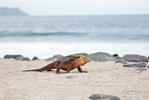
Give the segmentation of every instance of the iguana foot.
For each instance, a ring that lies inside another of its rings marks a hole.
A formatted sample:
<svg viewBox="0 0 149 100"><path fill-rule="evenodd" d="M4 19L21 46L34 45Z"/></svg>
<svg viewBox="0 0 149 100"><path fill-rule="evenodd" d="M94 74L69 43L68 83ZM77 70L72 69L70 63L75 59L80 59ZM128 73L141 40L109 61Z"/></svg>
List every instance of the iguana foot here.
<svg viewBox="0 0 149 100"><path fill-rule="evenodd" d="M62 74L62 72L57 72L59 73L55 73L58 74Z"/></svg>

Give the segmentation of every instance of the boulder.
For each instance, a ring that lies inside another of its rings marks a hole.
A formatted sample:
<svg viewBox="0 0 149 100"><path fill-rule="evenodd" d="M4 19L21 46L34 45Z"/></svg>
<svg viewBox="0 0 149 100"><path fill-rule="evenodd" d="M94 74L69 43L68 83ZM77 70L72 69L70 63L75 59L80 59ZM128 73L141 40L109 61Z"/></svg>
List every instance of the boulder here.
<svg viewBox="0 0 149 100"><path fill-rule="evenodd" d="M28 61L29 61L31 60L27 57L18 57L16 58L15 59L15 60Z"/></svg>
<svg viewBox="0 0 149 100"><path fill-rule="evenodd" d="M51 57L49 58L48 58L44 61L54 61L55 59Z"/></svg>
<svg viewBox="0 0 149 100"><path fill-rule="evenodd" d="M128 62L123 59L116 59L116 62L114 63L118 63L127 64L127 63Z"/></svg>
<svg viewBox="0 0 149 100"><path fill-rule="evenodd" d="M94 100L120 100L120 98L116 96L109 95L99 94L94 94L90 96L89 99Z"/></svg>
<svg viewBox="0 0 149 100"><path fill-rule="evenodd" d="M53 61L61 58L65 56L61 55L54 55L54 56L47 58L46 61Z"/></svg>
<svg viewBox="0 0 149 100"><path fill-rule="evenodd" d="M34 60L38 60L39 58L35 56L31 59Z"/></svg>
<svg viewBox="0 0 149 100"><path fill-rule="evenodd" d="M75 53L77 54L68 55L71 56L86 56L87 58L88 54L86 53Z"/></svg>
<svg viewBox="0 0 149 100"><path fill-rule="evenodd" d="M98 53L93 53L88 55L88 57L92 59L94 61L100 62L109 61L113 61L117 59L111 55L107 53L101 52L96 52Z"/></svg>
<svg viewBox="0 0 149 100"><path fill-rule="evenodd" d="M27 57L23 57L22 55L6 55L5 54L4 59L8 59L12 58L12 59L24 61L28 61L31 60Z"/></svg>
<svg viewBox="0 0 149 100"><path fill-rule="evenodd" d="M146 64L144 63L136 63L134 64L126 64L122 66L125 67L137 67L142 68L146 67Z"/></svg>
<svg viewBox="0 0 149 100"><path fill-rule="evenodd" d="M148 58L144 56L132 54L126 54L128 55L124 55L122 58L127 61L130 62L148 62Z"/></svg>
<svg viewBox="0 0 149 100"><path fill-rule="evenodd" d="M27 57L23 57L23 61L29 61L31 60Z"/></svg>
<svg viewBox="0 0 149 100"><path fill-rule="evenodd" d="M118 54L115 54L112 56L117 57L118 57Z"/></svg>
<svg viewBox="0 0 149 100"><path fill-rule="evenodd" d="M13 59L18 60L24 61L23 60L23 55L22 57L17 57Z"/></svg>
<svg viewBox="0 0 149 100"><path fill-rule="evenodd" d="M21 55L10 55L12 54L8 55L10 54L6 55L5 54L4 59L8 59L13 58L14 59L19 58L23 58L23 56Z"/></svg>
<svg viewBox="0 0 149 100"><path fill-rule="evenodd" d="M51 58L55 59L59 59L65 56L61 55L55 55Z"/></svg>
<svg viewBox="0 0 149 100"><path fill-rule="evenodd" d="M147 65L147 68L149 68L149 65Z"/></svg>

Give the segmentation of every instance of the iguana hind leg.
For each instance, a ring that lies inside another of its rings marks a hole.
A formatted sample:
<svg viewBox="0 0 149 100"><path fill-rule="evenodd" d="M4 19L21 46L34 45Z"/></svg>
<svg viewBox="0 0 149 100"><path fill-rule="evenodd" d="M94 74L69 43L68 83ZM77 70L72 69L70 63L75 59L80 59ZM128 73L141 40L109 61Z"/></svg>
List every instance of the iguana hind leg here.
<svg viewBox="0 0 149 100"><path fill-rule="evenodd" d="M77 67L78 71L82 73L87 73L87 71L83 71L81 67Z"/></svg>
<svg viewBox="0 0 149 100"><path fill-rule="evenodd" d="M60 70L60 66L57 66L56 70L56 74L61 74Z"/></svg>

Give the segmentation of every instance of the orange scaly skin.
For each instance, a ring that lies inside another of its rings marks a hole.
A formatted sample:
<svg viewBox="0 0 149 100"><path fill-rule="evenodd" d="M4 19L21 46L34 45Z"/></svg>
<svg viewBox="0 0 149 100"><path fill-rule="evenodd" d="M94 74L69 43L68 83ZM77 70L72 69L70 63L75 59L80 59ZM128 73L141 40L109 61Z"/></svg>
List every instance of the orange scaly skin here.
<svg viewBox="0 0 149 100"><path fill-rule="evenodd" d="M83 56L76 56L78 57L74 56L65 56L67 57L63 57L49 64L44 67L39 69L29 70L24 70L24 72L32 71L36 71L40 72L45 71L52 71L52 69L56 69L56 74L61 74L60 70L62 69L63 70L67 71L68 74L71 70L72 70L76 68L78 69L78 71L82 73L82 72L86 72L87 71L83 71L81 67L82 66L91 61L91 59L87 57Z"/></svg>

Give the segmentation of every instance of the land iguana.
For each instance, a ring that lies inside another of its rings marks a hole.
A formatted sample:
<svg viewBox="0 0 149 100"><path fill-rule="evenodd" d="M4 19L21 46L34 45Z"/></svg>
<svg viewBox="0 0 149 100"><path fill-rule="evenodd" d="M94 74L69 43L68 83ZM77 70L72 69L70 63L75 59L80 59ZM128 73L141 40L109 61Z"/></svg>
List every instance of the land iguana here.
<svg viewBox="0 0 149 100"><path fill-rule="evenodd" d="M76 68L78 69L78 71L82 73L83 72L87 73L86 72L88 71L83 71L81 67L82 66L91 61L91 59L87 57L83 56L65 56L67 57L63 57L49 64L42 68L38 69L29 70L25 70L22 72L36 71L40 72L45 71L52 71L52 69L56 69L56 74L61 74L60 69L67 71L68 74L71 70L72 70Z"/></svg>

